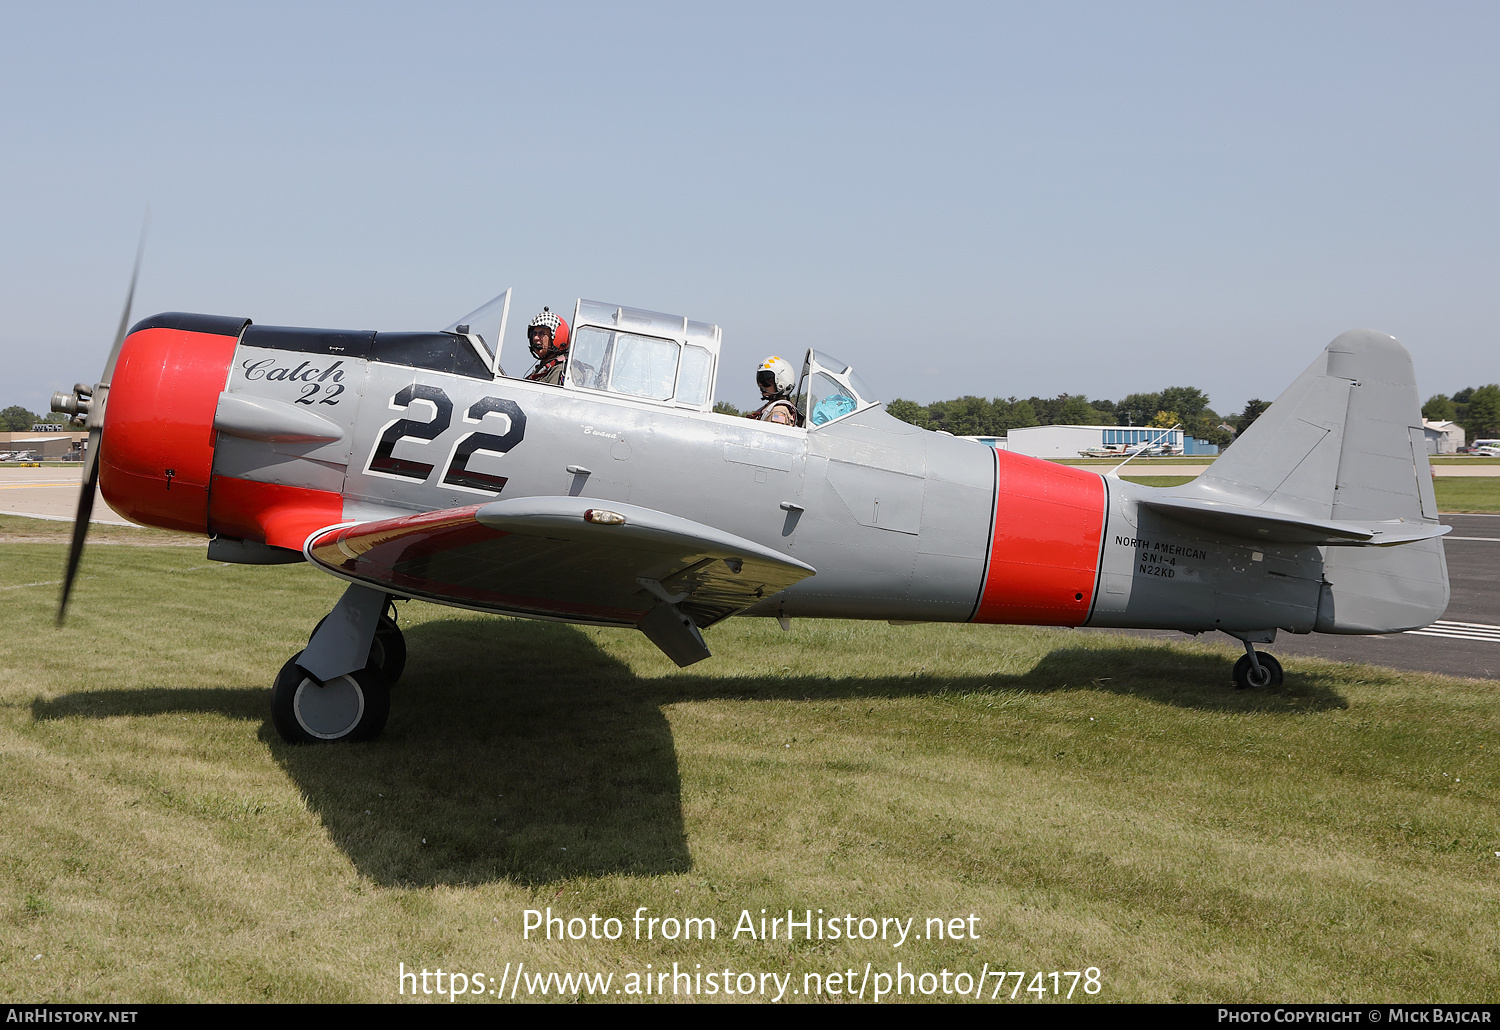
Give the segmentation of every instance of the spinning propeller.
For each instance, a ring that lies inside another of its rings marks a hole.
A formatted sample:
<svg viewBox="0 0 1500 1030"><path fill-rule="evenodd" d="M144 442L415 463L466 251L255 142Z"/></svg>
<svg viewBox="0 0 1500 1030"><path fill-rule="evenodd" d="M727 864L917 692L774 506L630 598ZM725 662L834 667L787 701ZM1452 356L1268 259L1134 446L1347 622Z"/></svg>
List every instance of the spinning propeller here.
<svg viewBox="0 0 1500 1030"><path fill-rule="evenodd" d="M75 384L72 393L54 392L51 411L72 414L73 422L88 428L88 437L83 476L83 485L75 518L66 570L56 619L57 625L62 626L72 586L79 566L99 480L99 462L108 393L118 359L129 328L133 301L146 235L146 225L143 225L129 288L118 329L100 381L92 386L83 383Z"/></svg>

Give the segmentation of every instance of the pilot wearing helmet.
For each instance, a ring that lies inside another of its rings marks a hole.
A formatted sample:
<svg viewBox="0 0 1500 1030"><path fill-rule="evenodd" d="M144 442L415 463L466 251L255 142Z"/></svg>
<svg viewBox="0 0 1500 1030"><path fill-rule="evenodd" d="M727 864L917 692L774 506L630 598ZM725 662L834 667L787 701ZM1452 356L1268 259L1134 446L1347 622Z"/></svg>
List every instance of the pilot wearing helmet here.
<svg viewBox="0 0 1500 1030"><path fill-rule="evenodd" d="M757 369L756 380L763 402L761 407L747 416L751 418L792 426L801 426L802 416L791 399L796 383L796 376L790 364L778 356L772 356L764 361Z"/></svg>
<svg viewBox="0 0 1500 1030"><path fill-rule="evenodd" d="M537 360L537 364L527 376L526 380L562 386L565 376L570 339L568 323L546 307L529 323L527 333L530 352Z"/></svg>

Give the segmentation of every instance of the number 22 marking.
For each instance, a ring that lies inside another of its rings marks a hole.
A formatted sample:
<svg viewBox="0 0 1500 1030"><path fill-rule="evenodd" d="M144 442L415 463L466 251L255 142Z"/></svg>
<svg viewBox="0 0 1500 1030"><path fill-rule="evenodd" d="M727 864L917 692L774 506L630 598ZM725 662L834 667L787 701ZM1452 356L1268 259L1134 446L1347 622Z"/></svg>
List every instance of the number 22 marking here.
<svg viewBox="0 0 1500 1030"><path fill-rule="evenodd" d="M295 399L295 403L310 405L317 403L333 405L338 404L337 397L343 393L345 388L342 384L335 383L329 385L327 395L317 400L312 399L321 391L320 383L305 383L302 394Z"/></svg>
<svg viewBox="0 0 1500 1030"><path fill-rule="evenodd" d="M505 454L525 437L526 416L515 402L505 398L483 397L468 408L463 421L479 425L488 414L504 414L509 424L507 431L500 435L477 431L469 432L459 439L443 478L443 484L499 493L509 478L470 470L468 464L474 453L480 451ZM440 388L413 383L397 392L391 400L396 407L408 408L414 400L423 400L433 405L436 413L430 421L422 422L407 418L396 421L383 432L368 465L370 471L424 482L433 470L433 464L393 456L394 447L403 439L433 441L450 427L453 410L452 402Z"/></svg>

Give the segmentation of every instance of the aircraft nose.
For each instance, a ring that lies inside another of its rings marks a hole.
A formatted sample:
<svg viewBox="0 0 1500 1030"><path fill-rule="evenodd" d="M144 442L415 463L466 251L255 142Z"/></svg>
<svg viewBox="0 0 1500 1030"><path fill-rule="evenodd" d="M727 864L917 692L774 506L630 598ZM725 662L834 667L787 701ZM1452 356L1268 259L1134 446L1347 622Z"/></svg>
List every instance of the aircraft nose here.
<svg viewBox="0 0 1500 1030"><path fill-rule="evenodd" d="M123 516L142 524L203 534L208 532L208 491L215 439L213 423L220 392L225 388L238 338L248 319L167 312L138 322L124 342L112 377L100 454L100 487L109 505Z"/></svg>

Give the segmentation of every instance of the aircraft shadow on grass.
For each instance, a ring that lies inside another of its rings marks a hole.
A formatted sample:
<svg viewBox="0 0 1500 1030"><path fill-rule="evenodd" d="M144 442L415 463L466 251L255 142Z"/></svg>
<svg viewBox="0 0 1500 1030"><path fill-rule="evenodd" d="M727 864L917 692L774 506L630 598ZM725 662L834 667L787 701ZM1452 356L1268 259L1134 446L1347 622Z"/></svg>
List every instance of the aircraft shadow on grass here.
<svg viewBox="0 0 1500 1030"><path fill-rule="evenodd" d="M457 620L424 623L405 630L413 661L392 695L390 724L378 743L324 747L283 744L265 717L265 689L219 688L83 691L32 703L36 720L203 713L262 723L259 733L338 845L374 883L407 886L456 885L505 880L533 886L588 875L661 875L690 869L675 744L662 706L679 702L720 699L783 700L908 697L946 692L1104 690L1194 709L1294 714L1346 706L1334 686L1317 675L1295 675L1282 691L1238 692L1229 687L1231 661L1222 655L1169 653L1153 647L1058 648L1027 673L955 679L938 676L844 677L638 677L576 628L562 624Z"/></svg>

